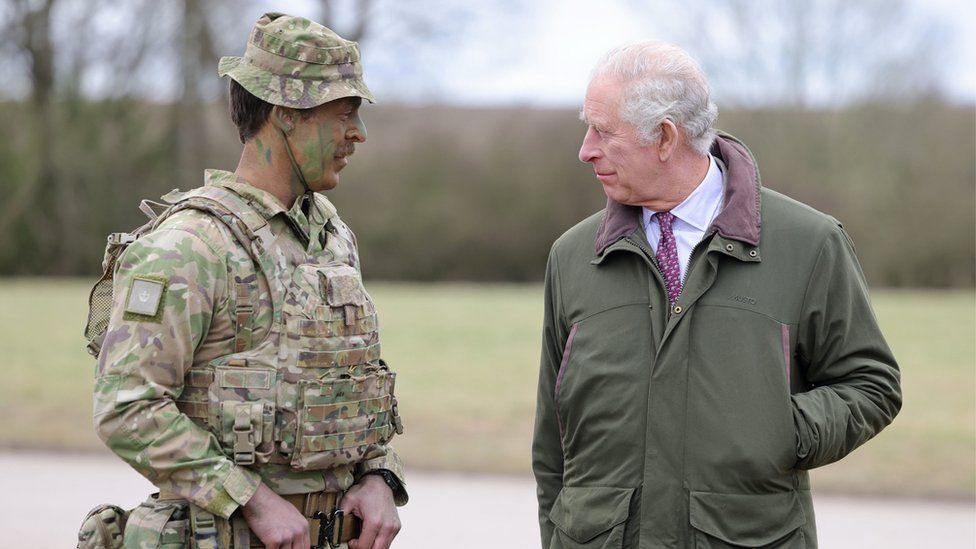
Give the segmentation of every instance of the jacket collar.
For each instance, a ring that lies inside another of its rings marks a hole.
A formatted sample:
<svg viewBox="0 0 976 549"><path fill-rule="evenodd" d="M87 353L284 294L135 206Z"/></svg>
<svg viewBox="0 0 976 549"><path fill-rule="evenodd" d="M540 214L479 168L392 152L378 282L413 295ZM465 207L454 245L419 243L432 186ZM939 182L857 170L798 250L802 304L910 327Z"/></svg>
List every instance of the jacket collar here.
<svg viewBox="0 0 976 549"><path fill-rule="evenodd" d="M746 146L736 138L720 131L711 149L711 154L723 162L726 168L726 183L722 209L716 217L709 231L713 229L725 238L738 240L753 246L758 246L760 239L761 220L760 215L760 178L754 157ZM634 233L641 225L641 207L622 204L609 199L595 241L596 255L602 255L611 244Z"/></svg>
<svg viewBox="0 0 976 549"><path fill-rule="evenodd" d="M276 215L284 215L303 233L307 235L316 235L337 213L335 208L325 196L318 193L305 194L297 198L294 204L290 208L286 208L274 195L250 184L242 178L231 172L221 170L209 169L205 171L205 185L220 186L231 190L247 200L252 207L266 219L270 219ZM305 204L310 200L315 200L314 204ZM307 215L306 211L313 212Z"/></svg>
<svg viewBox="0 0 976 549"><path fill-rule="evenodd" d="M208 168L205 172L205 185L224 187L234 192L247 200L251 206L267 219L281 213L287 214L288 210L282 205L280 201L268 192L251 185L245 180L232 172Z"/></svg>

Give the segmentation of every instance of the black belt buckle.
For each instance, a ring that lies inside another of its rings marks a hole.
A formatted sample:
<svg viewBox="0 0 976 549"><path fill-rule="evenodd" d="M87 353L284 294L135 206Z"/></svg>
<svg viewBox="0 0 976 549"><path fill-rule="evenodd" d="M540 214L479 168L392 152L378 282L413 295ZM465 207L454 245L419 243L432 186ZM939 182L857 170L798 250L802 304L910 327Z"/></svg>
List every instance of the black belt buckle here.
<svg viewBox="0 0 976 549"><path fill-rule="evenodd" d="M316 512L312 518L319 520L319 530L316 544L310 549L326 549L326 547L333 549L341 545L343 530L343 522L344 512L340 509L336 509L330 516L321 511Z"/></svg>

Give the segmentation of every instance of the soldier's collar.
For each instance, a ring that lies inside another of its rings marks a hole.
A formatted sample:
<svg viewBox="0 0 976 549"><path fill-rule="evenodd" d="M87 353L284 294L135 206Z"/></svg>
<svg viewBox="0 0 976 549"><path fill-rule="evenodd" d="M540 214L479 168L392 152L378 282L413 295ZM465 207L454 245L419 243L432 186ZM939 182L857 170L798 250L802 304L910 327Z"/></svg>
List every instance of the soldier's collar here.
<svg viewBox="0 0 976 549"><path fill-rule="evenodd" d="M289 216L297 219L302 218L307 219L311 225L323 226L337 214L335 207L325 196L317 193L306 193L297 198L289 212Z"/></svg>
<svg viewBox="0 0 976 549"><path fill-rule="evenodd" d="M310 220L304 211L318 212L310 217L320 226L324 225L337 213L335 208L329 200L323 195L316 193L301 195L290 208L286 208L274 195L252 185L232 172L211 169L206 171L206 185L212 185L221 186L229 189L248 200L251 205L263 216L268 219L278 214L283 214L295 220ZM314 197L315 205L309 204L307 208L302 208L308 201L310 197Z"/></svg>
<svg viewBox="0 0 976 549"><path fill-rule="evenodd" d="M205 173L205 184L225 187L248 200L251 205L263 216L268 219L280 213L288 214L288 209L272 194L250 184L244 179L229 171L209 169Z"/></svg>

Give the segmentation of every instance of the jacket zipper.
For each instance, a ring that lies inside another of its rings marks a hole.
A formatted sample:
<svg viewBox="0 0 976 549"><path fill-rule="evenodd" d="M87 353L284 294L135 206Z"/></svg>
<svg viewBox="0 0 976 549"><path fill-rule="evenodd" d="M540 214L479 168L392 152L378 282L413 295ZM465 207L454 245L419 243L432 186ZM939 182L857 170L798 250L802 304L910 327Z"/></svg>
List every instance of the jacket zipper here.
<svg viewBox="0 0 976 549"><path fill-rule="evenodd" d="M705 235L693 248L690 255L687 263L685 267L684 274L682 278L681 289L682 287L682 294L683 292L690 273L690 269L692 265L697 253L701 247L702 244L706 242L706 240L709 235ZM680 292L679 297L680 299Z"/></svg>
<svg viewBox="0 0 976 549"><path fill-rule="evenodd" d="M707 238L703 237L693 248L685 267L681 283L681 292L679 292L679 299L683 291L690 272L690 268L702 244L706 242ZM656 256L646 249L638 242L628 237L626 241L634 245L643 252L649 259L662 277L664 276L656 260Z"/></svg>
<svg viewBox="0 0 976 549"><path fill-rule="evenodd" d="M635 246L642 251L645 255L651 262L654 267L661 273L660 267L657 264L655 255L645 248L638 242L634 240L629 237L626 237L625 241ZM662 275L663 278L663 272Z"/></svg>

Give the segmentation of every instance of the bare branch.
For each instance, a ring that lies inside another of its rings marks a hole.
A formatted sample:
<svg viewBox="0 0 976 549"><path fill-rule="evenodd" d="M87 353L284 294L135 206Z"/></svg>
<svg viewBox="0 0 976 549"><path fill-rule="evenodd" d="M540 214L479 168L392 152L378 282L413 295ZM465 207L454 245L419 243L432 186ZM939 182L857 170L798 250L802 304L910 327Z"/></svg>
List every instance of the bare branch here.
<svg viewBox="0 0 976 549"><path fill-rule="evenodd" d="M883 77L892 65L903 66L910 71L930 71L932 43L943 39L939 35L926 31L928 17L907 13L905 0L864 0L857 2L834 0L728 0L711 2L706 6L674 0L671 5L687 20L695 23L679 31L679 41L686 43L701 60L719 96L732 105L776 104L802 109L815 105L837 105L888 92L894 89ZM646 13L645 3L632 0L635 13ZM905 59L913 59L919 65L904 64Z"/></svg>
<svg viewBox="0 0 976 549"><path fill-rule="evenodd" d="M360 42L366 34L368 28L369 16L373 2L370 0L362 0L357 3L356 15L356 19L352 30L346 38L353 41Z"/></svg>

